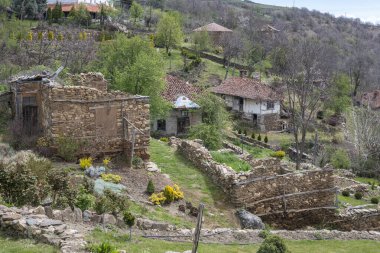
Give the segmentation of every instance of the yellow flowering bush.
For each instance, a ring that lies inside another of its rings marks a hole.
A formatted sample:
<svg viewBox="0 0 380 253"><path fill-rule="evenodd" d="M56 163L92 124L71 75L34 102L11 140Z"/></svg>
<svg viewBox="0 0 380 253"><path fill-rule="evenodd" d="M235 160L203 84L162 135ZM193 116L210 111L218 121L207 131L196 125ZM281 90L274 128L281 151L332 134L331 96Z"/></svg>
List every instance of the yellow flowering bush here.
<svg viewBox="0 0 380 253"><path fill-rule="evenodd" d="M107 173L109 174L104 173L106 174L102 174L101 177L104 181L116 183L120 183L122 179L121 176L115 174Z"/></svg>
<svg viewBox="0 0 380 253"><path fill-rule="evenodd" d="M79 161L80 166L82 169L86 169L90 167L91 167L92 163L92 158L90 157L84 157L86 158L81 158Z"/></svg>
<svg viewBox="0 0 380 253"><path fill-rule="evenodd" d="M41 138L38 138L36 143L37 147L47 147L49 146L49 142L48 138L44 137L39 137Z"/></svg>
<svg viewBox="0 0 380 253"><path fill-rule="evenodd" d="M184 193L182 192L177 184L174 184L173 187L174 200L179 200L184 198Z"/></svg>
<svg viewBox="0 0 380 253"><path fill-rule="evenodd" d="M163 192L161 192L157 194L155 193L153 193L149 198L150 201L155 205L160 205L166 202L166 197L165 197Z"/></svg>
<svg viewBox="0 0 380 253"><path fill-rule="evenodd" d="M283 159L285 157L286 153L283 151L275 151L277 152L273 152L271 155L271 156L276 158Z"/></svg>
<svg viewBox="0 0 380 253"><path fill-rule="evenodd" d="M166 199L166 202L169 203L173 202L174 200L174 191L173 187L170 186L170 185L166 185L168 186L165 186L163 193Z"/></svg>
<svg viewBox="0 0 380 253"><path fill-rule="evenodd" d="M108 157L105 157L103 160L103 165L107 167L108 165L111 161L112 160Z"/></svg>

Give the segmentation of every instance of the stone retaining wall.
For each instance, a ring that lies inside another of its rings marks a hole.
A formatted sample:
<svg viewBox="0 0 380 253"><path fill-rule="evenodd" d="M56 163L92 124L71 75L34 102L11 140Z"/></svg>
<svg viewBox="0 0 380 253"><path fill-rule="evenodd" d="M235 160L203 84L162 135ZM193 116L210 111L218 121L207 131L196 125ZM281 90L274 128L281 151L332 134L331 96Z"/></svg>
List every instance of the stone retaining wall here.
<svg viewBox="0 0 380 253"><path fill-rule="evenodd" d="M335 209L335 194L336 190L334 186L333 171L320 169L306 170L289 173L287 169L282 169L281 161L273 158L267 159L255 160L251 158L246 158L253 168L248 172L237 173L231 168L226 165L215 162L212 158L208 150L198 142L183 140L178 145L178 151L207 174L228 196L233 204L237 207L244 207L255 214L259 216L266 222L281 226L282 220L285 216L289 218L289 226L296 228L311 224L318 224L322 222L326 213L324 210L330 210ZM290 222L291 218L297 220L297 223Z"/></svg>

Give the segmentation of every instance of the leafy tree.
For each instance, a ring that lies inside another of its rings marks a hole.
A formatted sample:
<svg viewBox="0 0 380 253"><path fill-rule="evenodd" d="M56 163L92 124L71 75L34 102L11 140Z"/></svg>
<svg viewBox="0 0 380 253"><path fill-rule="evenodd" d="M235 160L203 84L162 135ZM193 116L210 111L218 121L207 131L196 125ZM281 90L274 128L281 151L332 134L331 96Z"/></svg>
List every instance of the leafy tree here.
<svg viewBox="0 0 380 253"><path fill-rule="evenodd" d="M72 7L72 8L69 15L69 20L70 20L75 23L81 25L88 25L91 21L91 16L89 12L84 4L80 4L78 9L77 9L74 7Z"/></svg>
<svg viewBox="0 0 380 253"><path fill-rule="evenodd" d="M350 166L351 165L349 157L346 151L342 149L337 149L331 157L331 163L335 169L348 169Z"/></svg>
<svg viewBox="0 0 380 253"><path fill-rule="evenodd" d="M143 13L143 9L141 5L136 2L133 2L129 10L130 12L131 17L134 19L134 24L136 24L137 19L140 19L141 18Z"/></svg>
<svg viewBox="0 0 380 253"><path fill-rule="evenodd" d="M190 137L195 138L202 139L206 147L210 149L216 149L221 148L224 137L224 130L228 127L229 123L229 115L225 108L225 104L223 100L215 95L210 93L204 93L198 98L196 102L200 105L202 114L202 124L191 127L190 132Z"/></svg>
<svg viewBox="0 0 380 253"><path fill-rule="evenodd" d="M101 71L105 75L107 79L111 80L111 88L118 89L133 94L137 94L149 96L151 105L150 109L153 117L165 115L169 108L169 104L162 98L161 94L165 87L164 77L165 73L163 61L161 56L151 45L149 41L137 36L129 39L123 34L117 34L116 39L109 43L104 43L100 48L98 55L98 61L94 63L94 67L97 71Z"/></svg>
<svg viewBox="0 0 380 253"><path fill-rule="evenodd" d="M53 18L52 11L53 10L49 7L47 11L47 19L49 23L51 23Z"/></svg>
<svg viewBox="0 0 380 253"><path fill-rule="evenodd" d="M64 16L64 14L62 10L62 6L60 2L59 4L58 1L55 5L54 9L52 11L52 15L53 21L57 23L61 22L61 21Z"/></svg>
<svg viewBox="0 0 380 253"><path fill-rule="evenodd" d="M207 31L199 31L201 32L196 32L193 34L193 38L194 48L196 51L204 51L209 49L210 47L210 39L209 35Z"/></svg>
<svg viewBox="0 0 380 253"><path fill-rule="evenodd" d="M351 90L350 80L348 76L344 74L337 74L332 81L332 85L333 84L330 88L329 94L330 94L328 101L325 102L327 108L333 110L337 116L338 115L339 115L346 111L350 106L351 104L351 100L350 96Z"/></svg>
<svg viewBox="0 0 380 253"><path fill-rule="evenodd" d="M13 6L12 6L14 10L18 15L18 16L22 21L24 18L33 19L38 18L42 18L42 16L46 9L46 1L42 0L14 0L13 2ZM2 0L3 2L4 3L0 3L0 8L1 10L1 5L8 5L7 0Z"/></svg>
<svg viewBox="0 0 380 253"><path fill-rule="evenodd" d="M157 33L157 40L161 45L165 47L166 51L166 53L169 53L169 50L177 45L181 42L183 37L182 26L180 18L180 14L176 12L165 13L164 15L161 19L158 24Z"/></svg>

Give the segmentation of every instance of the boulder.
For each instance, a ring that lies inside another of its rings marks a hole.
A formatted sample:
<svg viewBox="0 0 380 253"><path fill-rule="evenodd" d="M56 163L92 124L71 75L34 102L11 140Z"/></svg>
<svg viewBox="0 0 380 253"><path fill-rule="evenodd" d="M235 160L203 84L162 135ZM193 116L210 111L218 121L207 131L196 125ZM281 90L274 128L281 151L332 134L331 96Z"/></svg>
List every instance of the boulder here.
<svg viewBox="0 0 380 253"><path fill-rule="evenodd" d="M53 214L53 210L51 206L45 206L44 209L45 213L47 217L52 219L53 218L54 218Z"/></svg>
<svg viewBox="0 0 380 253"><path fill-rule="evenodd" d="M34 209L32 211L33 214L38 214L45 215L45 211L44 207L40 206L39 206Z"/></svg>
<svg viewBox="0 0 380 253"><path fill-rule="evenodd" d="M54 219L63 220L63 218L62 211L60 210L53 210L53 217Z"/></svg>
<svg viewBox="0 0 380 253"><path fill-rule="evenodd" d="M88 222L92 220L91 219L93 215L91 211L87 210L86 209L83 213L83 220L84 222Z"/></svg>
<svg viewBox="0 0 380 253"><path fill-rule="evenodd" d="M42 221L39 225L40 227L44 227L55 226L62 225L62 221L61 220L45 219L46 220L42 220Z"/></svg>
<svg viewBox="0 0 380 253"><path fill-rule="evenodd" d="M156 164L152 162L147 162L146 165L147 170L150 172L160 172L160 170Z"/></svg>
<svg viewBox="0 0 380 253"><path fill-rule="evenodd" d="M236 213L236 214L240 221L241 227L244 229L264 229L265 227L264 223L262 222L261 218L245 210L238 210Z"/></svg>
<svg viewBox="0 0 380 253"><path fill-rule="evenodd" d="M75 221L78 222L82 222L82 213L81 209L80 209L76 207L75 206L74 211Z"/></svg>
<svg viewBox="0 0 380 253"><path fill-rule="evenodd" d="M149 220L147 219L138 218L136 222L137 227L141 229L142 230L152 230L167 231L171 231L175 229L175 226L171 225L167 223Z"/></svg>
<svg viewBox="0 0 380 253"><path fill-rule="evenodd" d="M2 216L2 220L5 221L11 221L20 219L22 216L22 215L15 213L6 213Z"/></svg>
<svg viewBox="0 0 380 253"><path fill-rule="evenodd" d="M102 222L106 225L116 225L117 220L116 219L114 215L110 214L104 214L104 216L102 218Z"/></svg>
<svg viewBox="0 0 380 253"><path fill-rule="evenodd" d="M62 211L62 220L64 221L75 222L75 215L73 211L72 211L70 207L68 207Z"/></svg>
<svg viewBox="0 0 380 253"><path fill-rule="evenodd" d="M91 218L90 218L92 222L97 223L101 223L102 221L102 215L94 214L93 214Z"/></svg>

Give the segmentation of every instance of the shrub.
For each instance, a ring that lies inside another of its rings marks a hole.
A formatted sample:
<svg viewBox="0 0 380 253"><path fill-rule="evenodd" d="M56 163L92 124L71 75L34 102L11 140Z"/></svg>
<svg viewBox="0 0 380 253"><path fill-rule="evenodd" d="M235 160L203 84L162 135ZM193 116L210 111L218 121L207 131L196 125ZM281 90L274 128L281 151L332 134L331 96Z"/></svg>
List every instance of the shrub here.
<svg viewBox="0 0 380 253"><path fill-rule="evenodd" d="M91 253L116 253L118 252L115 247L111 245L111 244L107 242L104 242L99 245L95 245L91 246L89 250L90 250Z"/></svg>
<svg viewBox="0 0 380 253"><path fill-rule="evenodd" d="M140 157L135 155L134 157L133 155L132 164L134 167L138 167L138 168L142 166L143 165L143 161Z"/></svg>
<svg viewBox="0 0 380 253"><path fill-rule="evenodd" d="M251 137L253 139L257 138L255 137L255 133L253 132L252 132Z"/></svg>
<svg viewBox="0 0 380 253"><path fill-rule="evenodd" d="M195 126L191 127L190 132L190 136L195 139L201 139L206 147L211 150L215 150L219 149L222 145L223 139L223 135L221 131L217 126L203 123Z"/></svg>
<svg viewBox="0 0 380 253"><path fill-rule="evenodd" d="M163 193L166 199L166 203L170 203L174 201L175 197L174 196L174 191L173 187L172 187L168 185L166 186L165 187Z"/></svg>
<svg viewBox="0 0 380 253"><path fill-rule="evenodd" d="M271 236L266 237L264 241L261 245L257 253L290 253L290 252L287 248L284 241L281 237L273 235L269 235Z"/></svg>
<svg viewBox="0 0 380 253"><path fill-rule="evenodd" d="M73 138L71 137L60 136L57 140L57 154L66 161L74 161L76 157L76 154L79 150L81 146L81 144Z"/></svg>
<svg viewBox="0 0 380 253"><path fill-rule="evenodd" d="M80 168L85 169L86 169L92 166L92 161L93 161L91 157L86 157L88 158L81 158L79 161Z"/></svg>
<svg viewBox="0 0 380 253"><path fill-rule="evenodd" d="M120 194L114 192L108 189L104 190L104 195L106 198L106 206L109 212L110 212L116 216L118 213L122 212L128 208L128 201L126 197Z"/></svg>
<svg viewBox="0 0 380 253"><path fill-rule="evenodd" d="M332 154L331 159L331 163L335 169L348 169L351 165L351 163L348 155L346 151L342 149L338 149Z"/></svg>
<svg viewBox="0 0 380 253"><path fill-rule="evenodd" d="M183 192L182 192L177 184L174 184L173 186L174 200L179 200L184 198L184 196Z"/></svg>
<svg viewBox="0 0 380 253"><path fill-rule="evenodd" d="M161 192L157 194L155 193L153 193L149 198L150 201L155 205L161 205L166 202L166 198L163 193L164 192Z"/></svg>
<svg viewBox="0 0 380 253"><path fill-rule="evenodd" d="M371 199L371 203L374 204L379 204L379 198L374 197L372 198Z"/></svg>
<svg viewBox="0 0 380 253"><path fill-rule="evenodd" d="M94 205L94 209L97 214L100 215L107 212L108 210L108 202L106 197L104 196L102 196L97 198Z"/></svg>
<svg viewBox="0 0 380 253"><path fill-rule="evenodd" d="M264 239L271 235L271 234L269 229L263 229L265 230L261 230L258 235L260 237Z"/></svg>
<svg viewBox="0 0 380 253"><path fill-rule="evenodd" d="M242 131L241 129L238 129L238 133L239 135L243 132Z"/></svg>
<svg viewBox="0 0 380 253"><path fill-rule="evenodd" d="M155 192L155 188L152 180L150 179L147 186L146 192L149 194L153 194Z"/></svg>
<svg viewBox="0 0 380 253"><path fill-rule="evenodd" d="M243 133L246 137L247 135L247 130L244 130Z"/></svg>
<svg viewBox="0 0 380 253"><path fill-rule="evenodd" d="M108 174L104 173L105 174L101 174L101 177L104 181L109 182L116 183L116 184L120 183L122 179L121 176L115 174L107 173Z"/></svg>
<svg viewBox="0 0 380 253"><path fill-rule="evenodd" d="M371 185L371 190L375 190L376 189L376 185L375 182L372 182Z"/></svg>
<svg viewBox="0 0 380 253"><path fill-rule="evenodd" d="M92 195L86 192L84 188L82 188L76 199L75 203L75 207L76 206L82 210L82 211L91 209L94 206L96 198Z"/></svg>
<svg viewBox="0 0 380 253"><path fill-rule="evenodd" d="M129 227L132 227L135 223L135 217L129 212L125 211L123 214L123 219L124 223Z"/></svg>
<svg viewBox="0 0 380 253"><path fill-rule="evenodd" d="M268 143L268 137L266 135L264 138L264 142L267 143Z"/></svg>
<svg viewBox="0 0 380 253"><path fill-rule="evenodd" d="M343 192L342 190L342 196L349 197L350 196L350 192L348 190L344 190Z"/></svg>
<svg viewBox="0 0 380 253"><path fill-rule="evenodd" d="M169 140L167 137L161 137L160 140L161 141L166 143L170 141Z"/></svg>
<svg viewBox="0 0 380 253"><path fill-rule="evenodd" d="M354 195L355 199L359 200L362 199L363 195L362 193L358 192L357 191Z"/></svg>
<svg viewBox="0 0 380 253"><path fill-rule="evenodd" d="M260 133L257 138L258 141L261 141L262 139Z"/></svg>
<svg viewBox="0 0 380 253"><path fill-rule="evenodd" d="M280 151L273 152L271 155L271 157L280 158L278 159L283 159L285 157L286 153L284 151L280 150Z"/></svg>
<svg viewBox="0 0 380 253"><path fill-rule="evenodd" d="M54 169L49 172L47 179L52 191L53 199L53 206L55 207L64 208L68 206L74 206L76 197L76 188L71 185L68 170Z"/></svg>

